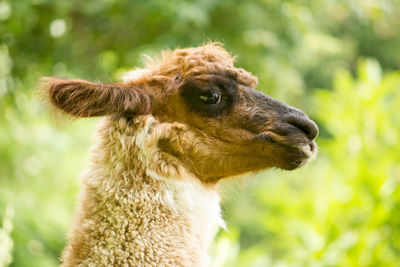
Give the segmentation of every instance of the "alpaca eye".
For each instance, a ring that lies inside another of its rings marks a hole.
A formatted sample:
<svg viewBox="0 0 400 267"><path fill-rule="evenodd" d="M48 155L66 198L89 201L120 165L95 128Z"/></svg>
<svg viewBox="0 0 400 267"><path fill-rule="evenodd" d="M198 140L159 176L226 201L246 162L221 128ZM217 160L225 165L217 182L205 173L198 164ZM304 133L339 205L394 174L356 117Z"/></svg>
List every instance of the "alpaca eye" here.
<svg viewBox="0 0 400 267"><path fill-rule="evenodd" d="M208 104L218 104L221 100L221 93L217 92L212 92L208 93L200 95L200 100L205 103Z"/></svg>

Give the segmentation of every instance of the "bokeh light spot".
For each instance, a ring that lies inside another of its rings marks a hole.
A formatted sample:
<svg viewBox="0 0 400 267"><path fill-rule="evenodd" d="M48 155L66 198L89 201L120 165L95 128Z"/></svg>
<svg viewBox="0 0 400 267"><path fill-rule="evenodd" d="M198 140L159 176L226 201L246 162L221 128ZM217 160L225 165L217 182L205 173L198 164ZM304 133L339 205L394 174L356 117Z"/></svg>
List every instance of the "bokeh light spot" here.
<svg viewBox="0 0 400 267"><path fill-rule="evenodd" d="M50 25L50 33L52 37L56 38L60 37L65 34L66 28L66 24L65 20L61 19L57 19L53 21L52 21Z"/></svg>

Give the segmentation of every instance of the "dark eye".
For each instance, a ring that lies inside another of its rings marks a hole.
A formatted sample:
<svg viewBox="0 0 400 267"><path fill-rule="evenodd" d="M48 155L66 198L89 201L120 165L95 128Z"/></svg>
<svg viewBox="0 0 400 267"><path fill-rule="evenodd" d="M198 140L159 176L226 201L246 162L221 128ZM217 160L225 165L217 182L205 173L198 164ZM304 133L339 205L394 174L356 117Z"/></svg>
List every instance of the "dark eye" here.
<svg viewBox="0 0 400 267"><path fill-rule="evenodd" d="M221 93L219 92L208 92L210 93L201 94L200 96L200 100L205 103L208 104L218 104L221 100Z"/></svg>

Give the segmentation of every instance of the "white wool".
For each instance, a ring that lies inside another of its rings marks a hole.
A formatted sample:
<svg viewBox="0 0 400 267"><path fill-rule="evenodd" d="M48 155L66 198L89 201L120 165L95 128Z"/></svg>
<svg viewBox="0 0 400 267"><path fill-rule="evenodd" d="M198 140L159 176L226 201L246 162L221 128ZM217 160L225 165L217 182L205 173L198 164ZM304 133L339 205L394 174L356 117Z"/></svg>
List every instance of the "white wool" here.
<svg viewBox="0 0 400 267"><path fill-rule="evenodd" d="M208 229L203 231L212 234L210 241L218 228L221 227L226 230L225 223L221 216L220 202L220 198L216 190L212 188L209 188L204 185L194 176L178 177L164 177L153 171L147 169L146 174L155 179L164 181L167 186L167 189L166 193L174 206L185 211L186 214L190 214L195 222L199 222L198 228L206 227Z"/></svg>
<svg viewBox="0 0 400 267"><path fill-rule="evenodd" d="M150 158L148 150L146 147L146 139L148 139L149 131L150 130L152 125L156 122L155 118L151 116L149 116L145 121L144 126L140 129L139 129L137 134L136 135L135 142L138 148L139 148L139 152L138 156L139 160L147 166L149 165L149 162Z"/></svg>

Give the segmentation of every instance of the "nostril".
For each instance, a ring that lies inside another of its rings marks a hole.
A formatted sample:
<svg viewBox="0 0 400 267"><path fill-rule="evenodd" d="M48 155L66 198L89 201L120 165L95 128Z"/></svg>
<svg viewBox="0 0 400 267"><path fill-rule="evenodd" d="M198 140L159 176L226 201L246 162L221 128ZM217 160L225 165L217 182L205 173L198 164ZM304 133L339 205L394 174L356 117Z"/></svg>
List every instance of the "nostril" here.
<svg viewBox="0 0 400 267"><path fill-rule="evenodd" d="M287 119L288 123L302 131L310 140L313 140L317 137L319 129L315 122L311 120L307 117L302 115L303 116L292 116Z"/></svg>

